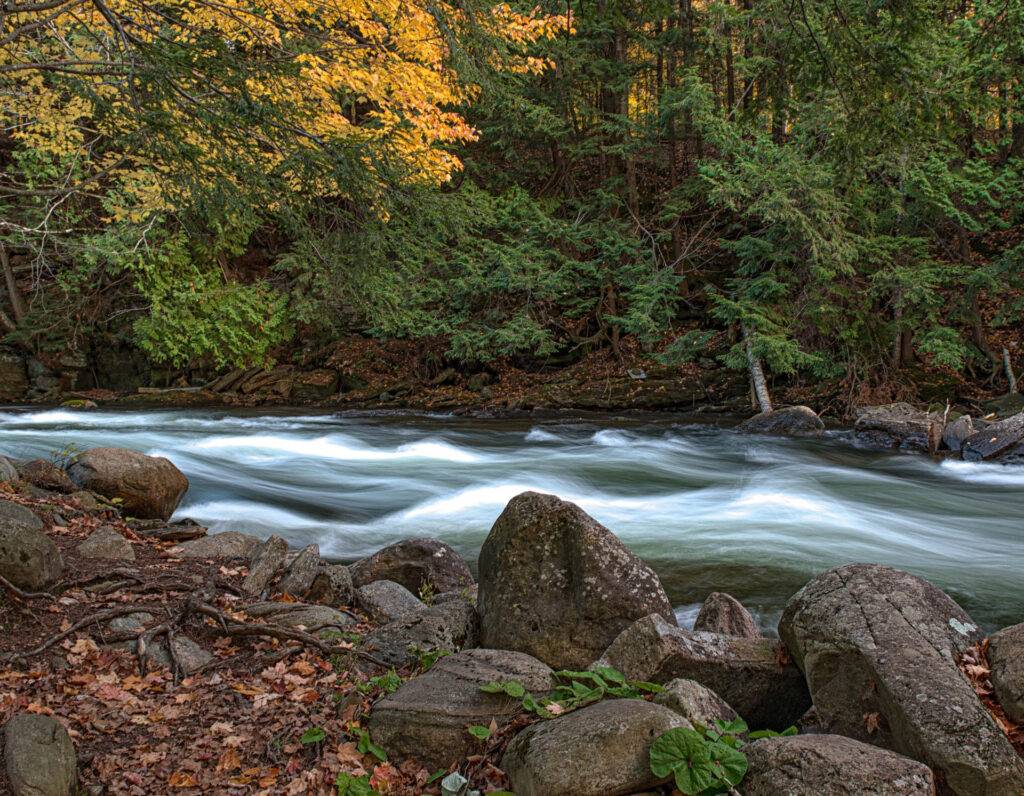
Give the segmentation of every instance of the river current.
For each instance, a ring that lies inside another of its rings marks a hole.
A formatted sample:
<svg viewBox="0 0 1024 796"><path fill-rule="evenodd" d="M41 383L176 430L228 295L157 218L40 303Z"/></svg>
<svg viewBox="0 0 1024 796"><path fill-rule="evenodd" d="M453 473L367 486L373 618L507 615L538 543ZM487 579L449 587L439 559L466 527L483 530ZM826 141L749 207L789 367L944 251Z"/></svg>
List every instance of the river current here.
<svg viewBox="0 0 1024 796"><path fill-rule="evenodd" d="M678 417L488 420L442 416L372 416L204 410L168 411L7 410L0 411L0 452L17 458L50 457L55 450L112 445L170 458L192 482L175 518L189 517L216 531L237 530L265 537L276 532L296 547L317 541L324 557L350 561L409 536L436 536L453 545L473 566L490 526L511 497L525 490L548 492L574 502L611 529L659 574L684 626L694 620L699 603L713 590L727 591L750 608L764 628L772 633L787 598L819 571L857 560L891 565L923 576L947 591L988 631L1024 620L1024 467L934 461L924 457L858 448L848 432L832 432L816 441L755 436Z"/></svg>

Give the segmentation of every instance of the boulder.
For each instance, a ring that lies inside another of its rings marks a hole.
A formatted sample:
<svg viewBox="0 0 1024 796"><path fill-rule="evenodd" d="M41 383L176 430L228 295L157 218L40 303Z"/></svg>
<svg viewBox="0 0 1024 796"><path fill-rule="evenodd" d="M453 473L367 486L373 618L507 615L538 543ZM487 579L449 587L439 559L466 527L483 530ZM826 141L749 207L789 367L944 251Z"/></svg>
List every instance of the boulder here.
<svg viewBox="0 0 1024 796"><path fill-rule="evenodd" d="M84 541L77 546L76 551L79 555L89 558L94 558L135 561L135 553L131 542L110 526L100 526Z"/></svg>
<svg viewBox="0 0 1024 796"><path fill-rule="evenodd" d="M74 796L77 792L77 763L75 750L67 731L57 719L51 716L23 713L10 718L4 726L4 755L11 796Z"/></svg>
<svg viewBox="0 0 1024 796"><path fill-rule="evenodd" d="M186 542L177 547L172 548L172 552L183 558L251 558L263 543L258 537L234 531L227 531L206 536Z"/></svg>
<svg viewBox="0 0 1024 796"><path fill-rule="evenodd" d="M310 589L321 564L319 546L315 543L307 546L300 552L288 567L281 579L274 587L277 592L300 598L304 597Z"/></svg>
<svg viewBox="0 0 1024 796"><path fill-rule="evenodd" d="M658 613L666 623L676 624L672 608L656 574L622 544L614 534L576 506L551 495L528 492L513 498L494 524L480 552L478 609L481 617L481 646L524 651L559 669L581 669L593 662L616 636L639 618Z"/></svg>
<svg viewBox="0 0 1024 796"><path fill-rule="evenodd" d="M0 499L0 574L15 586L30 591L37 591L51 584L61 576L64 566L61 556L55 544L42 530L44 526L41 520L28 509L11 501Z"/></svg>
<svg viewBox="0 0 1024 796"><path fill-rule="evenodd" d="M10 482L18 480L18 473L13 463L8 457L0 455L0 482Z"/></svg>
<svg viewBox="0 0 1024 796"><path fill-rule="evenodd" d="M180 669L187 675L191 674L214 659L213 655L187 636L175 635L172 642L175 658ZM153 643L146 651L145 657L148 665L171 669L172 665L172 660L163 639Z"/></svg>
<svg viewBox="0 0 1024 796"><path fill-rule="evenodd" d="M935 791L933 774L928 767L907 757L839 735L810 734L785 737L760 739L744 747L743 752L748 760L748 772L740 785L744 796L911 796L915 794L931 796Z"/></svg>
<svg viewBox="0 0 1024 796"><path fill-rule="evenodd" d="M322 567L316 573L307 596L309 601L334 607L349 606L353 601L353 589L349 568L343 565L336 564Z"/></svg>
<svg viewBox="0 0 1024 796"><path fill-rule="evenodd" d="M29 384L24 357L18 354L7 350L0 350L0 400L6 401L22 399L29 388Z"/></svg>
<svg viewBox="0 0 1024 796"><path fill-rule="evenodd" d="M283 565L288 549L288 543L278 535L271 535L252 555L248 574L242 584L241 589L246 595L253 596L258 595L263 592Z"/></svg>
<svg viewBox="0 0 1024 796"><path fill-rule="evenodd" d="M374 581L389 580L399 583L415 594L419 594L424 587L431 586L436 594L466 587L474 584L474 579L467 564L451 546L440 540L431 538L413 538L394 543L351 565L352 582L355 587L364 586Z"/></svg>
<svg viewBox="0 0 1024 796"><path fill-rule="evenodd" d="M126 449L111 447L89 449L78 456L77 460L68 469L68 475L81 487L110 498L120 498L122 513L135 517L168 519L177 507L188 488L188 480L173 463L162 457L153 457Z"/></svg>
<svg viewBox="0 0 1024 796"><path fill-rule="evenodd" d="M478 620L474 607L463 601L451 601L442 604L426 607L368 633L363 637L363 646L377 657L394 666L417 662L417 658L413 651L443 651L456 652L476 645L478 634Z"/></svg>
<svg viewBox="0 0 1024 796"><path fill-rule="evenodd" d="M741 430L750 433L756 433L795 436L820 436L824 431L824 424L818 415L810 408L806 406L791 406L757 414L740 424Z"/></svg>
<svg viewBox="0 0 1024 796"><path fill-rule="evenodd" d="M998 631L990 637L987 652L991 673L991 680L997 699L1009 719L1019 725L1024 725L1024 624L1018 624Z"/></svg>
<svg viewBox="0 0 1024 796"><path fill-rule="evenodd" d="M246 614L265 623L294 628L304 627L308 629L321 626L328 626L338 629L344 629L357 623L353 617L327 606L301 603L260 602L245 606L244 610Z"/></svg>
<svg viewBox="0 0 1024 796"><path fill-rule="evenodd" d="M649 761L650 745L668 729L690 726L687 721L666 707L641 700L613 699L596 703L549 721L534 724L519 733L509 745L499 766L509 777L510 789L518 796L615 796L634 793L656 786L662 781L651 772Z"/></svg>
<svg viewBox="0 0 1024 796"><path fill-rule="evenodd" d="M693 628L696 631L704 631L751 638L761 638L763 634L752 616L736 599L725 593L713 592L705 600L699 612Z"/></svg>
<svg viewBox="0 0 1024 796"><path fill-rule="evenodd" d="M338 371L323 369L295 374L292 382L291 399L301 401L320 401L325 400L338 391L339 379Z"/></svg>
<svg viewBox="0 0 1024 796"><path fill-rule="evenodd" d="M907 572L872 564L850 564L821 573L789 600L779 625L779 633L804 672L822 725L826 730L899 752L929 765L942 779L948 792L969 796L1019 796L1024 789L1024 760L1018 757L956 665L960 654L984 637L970 617L952 599L930 583Z"/></svg>
<svg viewBox="0 0 1024 796"><path fill-rule="evenodd" d="M680 629L668 623L659 615L651 615L636 622L620 634L602 656L600 663L619 670L630 680L648 681L663 684L677 678L691 679L711 689L737 711L753 729L769 728L780 731L795 723L812 704L800 669L788 660L778 641L761 638L756 639Z"/></svg>
<svg viewBox="0 0 1024 796"><path fill-rule="evenodd" d="M1019 393L1008 393L988 400L983 403L983 407L986 413L990 413L995 414L998 419L1005 419L1024 411L1024 394Z"/></svg>
<svg viewBox="0 0 1024 796"><path fill-rule="evenodd" d="M669 708L692 723L697 723L707 728L714 728L716 719L729 723L740 716L729 704L710 689L693 680L678 678L665 684L663 692L654 696L654 702Z"/></svg>
<svg viewBox="0 0 1024 796"><path fill-rule="evenodd" d="M525 654L502 650L474 649L441 658L425 673L406 682L395 692L374 705L370 712L369 729L375 742L396 758L412 758L420 765L433 770L451 765L482 749L482 743L466 731L470 725L488 726L493 719L500 728L522 710L521 700L504 695L481 692L479 687L493 681L517 681L538 698L551 692L557 685L552 671L547 665Z"/></svg>
<svg viewBox="0 0 1024 796"><path fill-rule="evenodd" d="M860 442L883 448L898 448L910 451L927 452L929 436L934 418L929 413L917 410L905 402L887 405L875 406L860 409L854 426L854 438Z"/></svg>
<svg viewBox="0 0 1024 796"><path fill-rule="evenodd" d="M423 609L425 605L406 588L395 582L381 579L355 589L354 598L357 607L367 615L373 623L386 624Z"/></svg>
<svg viewBox="0 0 1024 796"><path fill-rule="evenodd" d="M942 440L943 444L950 450L957 451L961 450L964 441L975 433L975 429L973 421L970 415L962 415L947 423L943 431Z"/></svg>
<svg viewBox="0 0 1024 796"><path fill-rule="evenodd" d="M992 424L966 438L963 442L961 449L964 461L978 461L999 458L1011 451L1024 441L1024 411L997 423Z"/></svg>
<svg viewBox="0 0 1024 796"><path fill-rule="evenodd" d="M43 489L69 494L78 491L78 485L73 481L59 468L53 463L44 459L34 459L19 464L17 468L19 478L24 482Z"/></svg>

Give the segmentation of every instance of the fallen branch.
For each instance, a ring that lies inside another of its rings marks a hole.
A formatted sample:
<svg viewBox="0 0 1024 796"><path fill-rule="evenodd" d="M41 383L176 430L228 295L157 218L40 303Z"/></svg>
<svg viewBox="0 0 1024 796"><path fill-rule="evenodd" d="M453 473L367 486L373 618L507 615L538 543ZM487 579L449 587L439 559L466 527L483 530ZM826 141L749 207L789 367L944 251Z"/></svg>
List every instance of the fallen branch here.
<svg viewBox="0 0 1024 796"><path fill-rule="evenodd" d="M5 578L0 575L0 583L17 597L23 600L37 599L44 598L52 600L56 599L52 594L45 592L26 592L17 587Z"/></svg>
<svg viewBox="0 0 1024 796"><path fill-rule="evenodd" d="M140 608L136 606L124 606L116 608L108 609L86 617L65 630L51 637L37 648L26 653L8 653L4 655L0 659L7 661L17 659L26 659L36 656L55 644L70 636L80 629L93 623L97 623L139 612Z"/></svg>

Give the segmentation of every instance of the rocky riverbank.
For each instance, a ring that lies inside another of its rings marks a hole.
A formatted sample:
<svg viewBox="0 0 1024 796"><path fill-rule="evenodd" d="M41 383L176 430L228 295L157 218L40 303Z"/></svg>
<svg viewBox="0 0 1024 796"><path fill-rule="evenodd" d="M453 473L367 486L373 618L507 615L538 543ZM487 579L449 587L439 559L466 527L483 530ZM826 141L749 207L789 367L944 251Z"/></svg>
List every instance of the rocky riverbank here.
<svg viewBox="0 0 1024 796"><path fill-rule="evenodd" d="M987 642L970 617L943 592L914 575L878 565L852 564L823 572L791 598L779 625L781 640L764 639L746 610L726 594L710 594L692 630L679 627L657 576L610 532L574 505L549 495L525 493L513 499L497 519L481 551L476 584L467 564L440 539L407 539L347 567L321 560L316 545L293 551L282 537L212 534L190 522L167 522L188 482L169 462L115 449L93 449L67 469L0 458L0 573L4 595L0 610L0 710L5 723L4 784L15 794L289 793L398 794L493 792L551 796L664 793L693 784L691 771L720 774L708 755L729 756L705 729L719 727L740 751L724 775L745 796L793 794L947 794L1017 796L1024 791L1024 672L1024 626L1007 627Z"/></svg>

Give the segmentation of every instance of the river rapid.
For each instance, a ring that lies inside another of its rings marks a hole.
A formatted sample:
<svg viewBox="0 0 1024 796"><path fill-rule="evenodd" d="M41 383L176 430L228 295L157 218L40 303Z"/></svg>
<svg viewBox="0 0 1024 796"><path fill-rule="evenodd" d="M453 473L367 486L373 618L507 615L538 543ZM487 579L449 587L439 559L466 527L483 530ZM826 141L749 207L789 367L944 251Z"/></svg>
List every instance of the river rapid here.
<svg viewBox="0 0 1024 796"><path fill-rule="evenodd" d="M316 541L323 556L349 562L409 536L436 536L453 545L475 570L478 551L491 525L511 497L525 490L548 492L574 502L611 529L659 574L684 626L692 624L701 601L714 590L727 591L747 605L771 634L789 595L827 567L855 561L876 562L912 571L945 589L988 631L1024 620L1024 467L932 461L926 457L859 449L848 432L833 432L816 441L754 436L676 416L482 420L447 416L392 416L208 410L164 411L5 410L0 411L0 452L18 458L51 457L53 451L115 445L170 458L192 483L174 518L189 517L216 531L237 530L265 537L277 532L295 548Z"/></svg>

